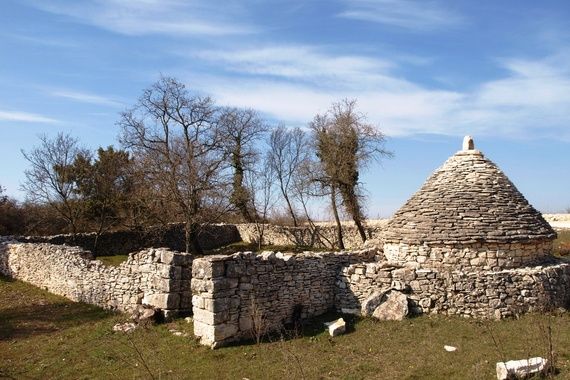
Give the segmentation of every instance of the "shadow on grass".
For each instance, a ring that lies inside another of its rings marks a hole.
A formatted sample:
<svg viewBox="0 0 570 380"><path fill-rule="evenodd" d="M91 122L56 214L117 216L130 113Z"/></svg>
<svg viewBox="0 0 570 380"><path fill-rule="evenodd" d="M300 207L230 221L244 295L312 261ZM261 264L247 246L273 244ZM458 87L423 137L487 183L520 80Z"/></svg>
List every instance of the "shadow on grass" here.
<svg viewBox="0 0 570 380"><path fill-rule="evenodd" d="M111 317L109 312L99 308L85 304L77 303L58 302L56 303L24 305L1 310L0 313L0 341L27 337L51 333L87 323L105 319Z"/></svg>
<svg viewBox="0 0 570 380"><path fill-rule="evenodd" d="M1 274L0 275L0 283L6 282L7 283L15 282L16 280L13 279L13 278L5 276Z"/></svg>
<svg viewBox="0 0 570 380"><path fill-rule="evenodd" d="M272 343L282 341L288 341L306 338L313 339L324 333L329 340L335 339L328 335L328 330L324 323L334 321L341 317L346 321L346 329L344 335L355 333L355 325L361 318L357 316L348 314L341 314L332 310L321 315L300 321L297 325L290 323L283 326L280 330L272 331L263 336L260 343ZM257 345L255 337L253 337L229 343L223 347L248 346Z"/></svg>

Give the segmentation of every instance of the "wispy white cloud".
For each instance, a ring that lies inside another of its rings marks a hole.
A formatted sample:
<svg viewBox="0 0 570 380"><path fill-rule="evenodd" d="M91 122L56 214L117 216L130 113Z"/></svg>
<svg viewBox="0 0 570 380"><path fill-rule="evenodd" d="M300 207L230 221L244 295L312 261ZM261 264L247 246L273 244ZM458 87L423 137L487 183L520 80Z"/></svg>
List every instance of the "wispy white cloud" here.
<svg viewBox="0 0 570 380"><path fill-rule="evenodd" d="M457 26L463 22L462 16L450 9L449 4L445 6L438 1L430 0L342 0L347 8L338 15L341 17L385 24L415 31L429 31L452 26Z"/></svg>
<svg viewBox="0 0 570 380"><path fill-rule="evenodd" d="M0 121L20 122L31 123L42 123L55 124L61 122L57 120L43 115L32 113L16 111L0 110Z"/></svg>
<svg viewBox="0 0 570 380"><path fill-rule="evenodd" d="M199 51L195 56L201 59L209 61L211 65L220 65L229 71L240 74L246 74L255 77L268 77L290 81L310 83L314 86L341 88L352 88L357 87L361 89L379 86L396 90L406 87L408 83L392 75L391 71L398 66L397 62L360 55L334 54L317 47L305 45L273 45L273 46L236 50Z"/></svg>
<svg viewBox="0 0 570 380"><path fill-rule="evenodd" d="M191 83L212 94L224 104L256 108L277 119L297 124L306 124L316 113L325 111L333 102L346 97L358 99L361 110L391 135L407 135L430 133L453 135L474 134L525 138L542 137L570 138L570 97L570 69L565 69L566 55L558 54L542 59L501 59L496 62L507 71L501 78L485 81L470 90L444 90L419 84L395 74L400 66L398 62L360 56L342 56L306 46L290 46L286 48L278 46L259 50L228 51L200 53L201 57L227 71L223 76L191 76ZM345 62L351 62L349 68L345 67Z"/></svg>
<svg viewBox="0 0 570 380"><path fill-rule="evenodd" d="M51 96L63 98L71 100L77 102L98 105L114 107L123 107L125 104L113 98L90 93L66 89L56 89L48 91Z"/></svg>
<svg viewBox="0 0 570 380"><path fill-rule="evenodd" d="M77 43L68 38L45 36L23 34L9 33L4 33L3 36L9 38L25 43L36 45L45 46L51 48L74 48L79 46Z"/></svg>
<svg viewBox="0 0 570 380"><path fill-rule="evenodd" d="M222 36L254 33L256 29L245 22L235 21L242 13L242 8L238 2L229 2L223 6L207 2L175 0L91 0L79 2L73 2L57 0L33 0L32 4L41 9L48 12L72 17L78 21L118 33L129 35L145 35L154 34L178 36L198 35L215 36Z"/></svg>

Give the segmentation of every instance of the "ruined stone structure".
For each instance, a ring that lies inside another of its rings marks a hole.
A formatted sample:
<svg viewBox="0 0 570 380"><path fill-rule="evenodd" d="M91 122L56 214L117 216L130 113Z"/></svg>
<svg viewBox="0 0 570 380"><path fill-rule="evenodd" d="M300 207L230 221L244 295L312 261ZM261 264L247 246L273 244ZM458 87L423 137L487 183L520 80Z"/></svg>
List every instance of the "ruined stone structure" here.
<svg viewBox="0 0 570 380"><path fill-rule="evenodd" d="M408 313L434 313L486 318L503 318L534 310L568 307L570 303L570 263L554 258L551 252L555 232L499 169L474 148L473 141L467 137L463 150L451 157L393 217L382 232L379 246L357 251L291 254L270 252L258 254L247 252L198 258L165 249L148 249L130 255L126 262L117 267L107 267L80 248L39 243L0 242L0 273L23 280L69 298L123 311L130 311L142 303L163 310L167 316L193 310L195 334L203 344L215 347L271 331L330 310L388 319L400 319ZM315 236L301 230L271 227L266 230L266 243L286 244L289 240L315 242ZM233 226L245 240L254 239L253 225ZM231 231L230 227L218 227L224 231Z"/></svg>
<svg viewBox="0 0 570 380"><path fill-rule="evenodd" d="M75 301L90 303L108 309L130 312L143 303L158 309L168 318L191 310L191 297L190 282L193 257L189 254L170 251L166 249L148 249L129 255L128 259L117 267L107 266L97 260L93 260L92 254L77 247L63 246L41 243L20 243L12 241L0 242L0 274L24 281Z"/></svg>
<svg viewBox="0 0 570 380"><path fill-rule="evenodd" d="M213 256L195 259L193 266L192 281L194 325L195 336L201 337L201 342L213 347L244 338L253 338L253 334L260 328L266 332L280 329L286 324L322 314L328 310L334 309L337 275L342 267L352 263L372 260L377 252L373 249L365 251L304 253L299 255L270 252L259 254L248 252L224 256Z"/></svg>
<svg viewBox="0 0 570 380"><path fill-rule="evenodd" d="M472 139L466 138L463 150L451 157L391 219L382 233L383 252L370 250L366 254L337 261L329 254L314 256L308 253L296 256L290 271L287 256L267 254L261 256L237 254L230 257L195 260L192 289L194 294L195 333L204 344L215 346L250 336L252 330L250 320L261 315L266 329L275 330L295 317L293 304L301 305L301 310L311 310L305 316L312 316L324 311L326 307L346 313L373 315L391 300L404 300L401 309L413 313L439 313L470 317L503 318L534 310L567 307L570 301L570 265L551 257L552 242L557 235L501 171L479 151L475 150ZM250 308L255 298L255 312ZM334 276L335 282L331 291L331 280Z"/></svg>

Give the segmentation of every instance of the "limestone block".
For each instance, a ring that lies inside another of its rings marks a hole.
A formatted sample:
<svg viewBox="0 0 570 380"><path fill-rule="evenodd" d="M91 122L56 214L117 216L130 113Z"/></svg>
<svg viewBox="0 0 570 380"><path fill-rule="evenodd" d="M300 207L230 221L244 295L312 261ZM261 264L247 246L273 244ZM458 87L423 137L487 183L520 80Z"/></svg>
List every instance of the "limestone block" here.
<svg viewBox="0 0 570 380"><path fill-rule="evenodd" d="M229 323L216 325L211 325L205 324L199 321L194 320L194 335L201 337L201 344L209 345L213 345L217 342L234 337L238 332L238 324Z"/></svg>
<svg viewBox="0 0 570 380"><path fill-rule="evenodd" d="M174 258L174 252L165 250L161 250L160 253L160 262L166 264L171 264Z"/></svg>
<svg viewBox="0 0 570 380"><path fill-rule="evenodd" d="M371 316L379 305L381 304L386 293L386 291L375 290L362 302L361 311L362 316Z"/></svg>
<svg viewBox="0 0 570 380"><path fill-rule="evenodd" d="M177 293L153 293L155 294L145 295L142 302L147 305L153 306L157 308L164 309L174 309L179 307L180 301L180 295Z"/></svg>
<svg viewBox="0 0 570 380"><path fill-rule="evenodd" d="M203 309L215 313L226 311L230 309L231 304L231 300L227 298L220 298L218 299L204 299L203 306L204 304Z"/></svg>
<svg viewBox="0 0 570 380"><path fill-rule="evenodd" d="M204 309L204 298L198 295L193 295L192 298L192 306L199 309Z"/></svg>
<svg viewBox="0 0 570 380"><path fill-rule="evenodd" d="M193 278L202 278L200 279L209 278L213 278L223 276L225 272L225 266L223 261L214 261L208 258L202 258L192 261L192 274Z"/></svg>
<svg viewBox="0 0 570 380"><path fill-rule="evenodd" d="M164 278L173 279L179 279L181 278L182 268L178 266L174 266L167 264L157 264L157 266L156 270L159 275Z"/></svg>
<svg viewBox="0 0 570 380"><path fill-rule="evenodd" d="M340 318L332 322L328 322L324 324L328 329L329 335L333 337L336 336L343 334L346 332L346 323L343 318Z"/></svg>
<svg viewBox="0 0 570 380"><path fill-rule="evenodd" d="M400 292L393 291L388 294L386 301L385 301L377 307L372 316L380 320L403 320L408 314L408 300L406 295Z"/></svg>
<svg viewBox="0 0 570 380"><path fill-rule="evenodd" d="M211 283L213 287L213 291L233 289L238 287L239 281L237 278L214 278L211 282Z"/></svg>
<svg viewBox="0 0 570 380"><path fill-rule="evenodd" d="M497 380L504 380L513 378L520 379L541 373L548 367L548 360L541 357L534 357L529 359L506 361L508 362L498 362L496 365Z"/></svg>
<svg viewBox="0 0 570 380"><path fill-rule="evenodd" d="M230 314L228 311L218 312L215 313L204 309L200 309L193 307L194 320L201 322L206 324L213 325L221 324L228 321L230 318Z"/></svg>

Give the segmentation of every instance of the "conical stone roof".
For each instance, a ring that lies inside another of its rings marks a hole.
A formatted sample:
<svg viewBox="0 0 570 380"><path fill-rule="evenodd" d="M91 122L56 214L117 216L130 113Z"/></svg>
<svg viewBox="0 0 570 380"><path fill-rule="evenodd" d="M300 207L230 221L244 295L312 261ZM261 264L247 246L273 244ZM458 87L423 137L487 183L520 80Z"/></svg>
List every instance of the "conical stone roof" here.
<svg viewBox="0 0 570 380"><path fill-rule="evenodd" d="M502 171L480 152L474 149L473 141L468 135L464 142L464 149L451 157L429 177L420 190L412 196L387 224L383 235L385 243L430 244L467 244L479 242L500 243L509 243L556 239L556 233L537 210L533 208Z"/></svg>

